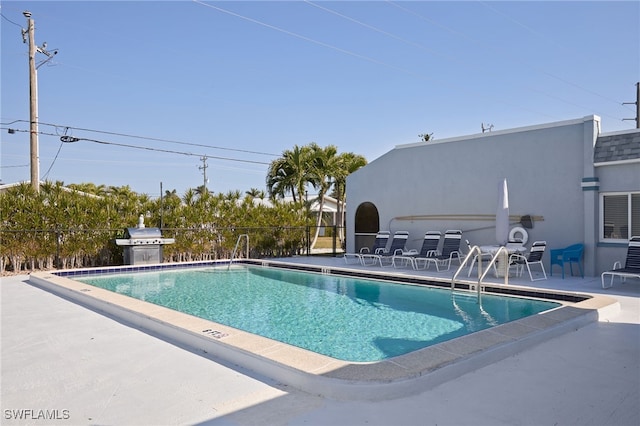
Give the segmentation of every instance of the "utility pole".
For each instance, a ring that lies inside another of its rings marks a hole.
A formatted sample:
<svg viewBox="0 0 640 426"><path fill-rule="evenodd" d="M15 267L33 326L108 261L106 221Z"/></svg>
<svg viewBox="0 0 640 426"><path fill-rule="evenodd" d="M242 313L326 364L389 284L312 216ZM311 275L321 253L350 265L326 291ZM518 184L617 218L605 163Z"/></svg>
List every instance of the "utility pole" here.
<svg viewBox="0 0 640 426"><path fill-rule="evenodd" d="M29 43L29 72L30 94L30 157L31 185L36 192L39 192L39 152L38 129L38 111L37 88L37 73L35 59L37 49L34 36L35 28L34 22L29 11L26 11L22 13L27 19L27 31Z"/></svg>
<svg viewBox="0 0 640 426"><path fill-rule="evenodd" d="M201 170L203 170L203 192L207 192L207 186L208 180L206 171L208 167L207 162L208 157L204 156L200 158L204 165L197 167Z"/></svg>
<svg viewBox="0 0 640 426"><path fill-rule="evenodd" d="M636 93L636 102L627 102L623 103L623 105L628 104L635 104L636 106L636 116L634 119L628 118L623 118L623 121L628 120L635 120L637 129L640 129L640 82L637 82L636 85L637 90Z"/></svg>
<svg viewBox="0 0 640 426"><path fill-rule="evenodd" d="M163 212L164 208L163 201L163 184L164 183L160 182L160 223L159 227L161 231L163 227Z"/></svg>
<svg viewBox="0 0 640 426"><path fill-rule="evenodd" d="M30 102L30 159L31 171L30 176L31 184L35 191L39 193L39 178L40 180L39 167L38 114L38 97L37 68L45 63L49 62L57 53L57 49L50 51L46 51L46 41L40 47L36 45L35 38L35 24L29 11L24 11L23 14L27 20L27 30L22 29L23 42L27 42L26 38L28 35L29 52L28 56L29 68ZM47 58L36 65L36 53L43 53Z"/></svg>

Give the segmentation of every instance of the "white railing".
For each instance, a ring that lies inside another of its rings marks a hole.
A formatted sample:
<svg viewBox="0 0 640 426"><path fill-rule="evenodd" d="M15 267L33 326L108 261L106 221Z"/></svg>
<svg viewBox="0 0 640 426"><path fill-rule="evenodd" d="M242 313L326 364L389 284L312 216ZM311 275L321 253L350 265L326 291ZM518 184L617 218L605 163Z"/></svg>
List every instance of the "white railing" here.
<svg viewBox="0 0 640 426"><path fill-rule="evenodd" d="M501 246L492 257L491 260L484 271L482 269L482 254L484 254L481 250L479 246L473 246L453 276L451 282L451 290L455 290L455 283L459 274L464 268L469 260L473 258L474 254L478 262L478 279L476 287L478 303L481 303L481 292L483 280L493 265L495 270L495 265L501 255L504 256L504 266L500 266L504 269L504 284L508 286L509 266L509 254L505 246Z"/></svg>
<svg viewBox="0 0 640 426"><path fill-rule="evenodd" d="M459 266L452 278L451 283L451 290L455 290L455 283L457 278L459 274L464 268L467 264L470 259L474 258L473 256L478 259L478 277L483 276L482 271L482 253L478 245L471 247L469 252ZM478 303L480 303L481 295L481 279L479 278L476 288L477 294Z"/></svg>
<svg viewBox="0 0 640 426"><path fill-rule="evenodd" d="M246 238L246 258L249 258L249 235L247 234L240 234L238 238L231 256L229 262L228 269L230 269L230 267L236 254L237 254L238 249L243 238Z"/></svg>

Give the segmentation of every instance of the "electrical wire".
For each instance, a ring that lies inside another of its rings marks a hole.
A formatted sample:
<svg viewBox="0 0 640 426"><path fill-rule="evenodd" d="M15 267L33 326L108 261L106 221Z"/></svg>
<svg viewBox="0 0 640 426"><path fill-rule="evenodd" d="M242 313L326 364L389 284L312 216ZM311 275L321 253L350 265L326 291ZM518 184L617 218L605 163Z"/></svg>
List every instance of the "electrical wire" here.
<svg viewBox="0 0 640 426"><path fill-rule="evenodd" d="M60 136L56 134L39 131L37 133L41 135L59 137L62 143L72 143L82 141L86 141L99 144L117 146L128 148L167 153L183 155L187 156L204 157L214 159L253 164L268 165L271 163L256 161L210 155L204 154L179 151L148 147L120 143L86 138L79 138L71 136ZM30 130L12 129L15 132L30 133Z"/></svg>
<svg viewBox="0 0 640 426"><path fill-rule="evenodd" d="M17 26L22 29L23 27L15 22L6 17L4 14L0 13L0 16L6 20L10 23L16 26Z"/></svg>
<svg viewBox="0 0 640 426"><path fill-rule="evenodd" d="M53 167L61 151L62 147L65 143L61 141L60 145L57 152L48 169L44 175L43 176L44 179L46 179ZM67 136L68 130L68 128L64 128L64 135L58 135L61 136ZM58 129L56 126L56 133L58 133Z"/></svg>
<svg viewBox="0 0 640 426"><path fill-rule="evenodd" d="M526 67L532 70L564 83L611 102L619 106L620 102L612 99L587 88L581 86L540 68L531 65L508 54L503 52L504 55L513 62ZM435 25L446 30L451 33L457 35L474 44L483 48L488 46L482 45L473 38L461 32L452 29L403 6L399 5L395 2L390 0L386 0L387 3L392 5L405 12L414 15L420 19ZM521 26L534 33L536 33L528 27L505 14L488 5L483 0L478 2L496 13L504 16ZM574 103L540 91L534 90L538 92L575 106L580 106ZM603 114L612 118L618 119L619 118ZM581 105L580 108L590 109Z"/></svg>
<svg viewBox="0 0 640 426"><path fill-rule="evenodd" d="M521 61L521 63L528 66L532 69L545 75L591 94L618 105L620 104L620 102L587 88L541 69L536 68ZM501 15L527 30L538 37L548 42L551 40L546 37L505 13L491 6L484 1L479 0L479 3L496 13Z"/></svg>
<svg viewBox="0 0 640 426"><path fill-rule="evenodd" d="M469 65L469 63L458 59L449 55L442 54L426 47L420 44L403 38L338 12L327 7L316 4L309 0L303 0L306 4L310 5L366 28L377 32L409 45L439 56L444 58L452 62ZM592 94L600 97L616 104L619 104L619 102L550 73L544 70L535 68L524 62L511 58L514 61L526 66L530 69ZM590 108L559 97L534 88L527 89L568 104L587 110ZM494 12L505 16L531 32L537 34L534 30L502 13L496 9L488 6L484 1L479 2ZM441 25L437 25L448 30L453 33L459 34L464 36L464 34L451 30ZM478 45L473 38L465 36L466 39L477 45ZM408 9L398 6L402 10L406 12L410 12ZM618 117L614 117L606 114L602 114L611 118L618 119ZM416 13L412 13L420 18L424 18ZM387 2L395 6L391 0ZM427 20L429 21L435 24L434 20ZM476 66L472 62L471 66Z"/></svg>
<svg viewBox="0 0 640 426"><path fill-rule="evenodd" d="M458 88L461 86L451 84L449 81L438 80L432 77L417 73L376 59L317 40L296 33L220 7L212 4L206 3L201 0L193 0L193 2L218 11L265 27L285 34L306 41L373 63L387 67L404 73L420 79L433 81L443 86ZM307 4L321 9L357 24L410 44L415 46L416 44L400 37L379 29L370 25L334 11L326 7L318 5L306 0ZM515 104L506 100L494 97L489 97L485 94L473 89L470 90L485 98L527 111L552 118L554 117L544 112L535 111L521 104ZM435 22L409 9L398 5L394 1L387 0L388 3L406 12L414 15L422 19L433 23L451 32L456 33L476 44L478 44L474 39L453 30ZM598 94L545 71L533 67L529 65L530 70L536 71L558 80L564 83L597 95ZM536 89L528 88L529 90L537 92L553 98L562 102L576 106L574 102L568 101L548 94ZM511 57L511 60L528 66L528 64ZM620 118L603 113L599 115L607 116L616 120ZM584 106L578 106L586 110L591 110L591 108ZM619 106L619 102L604 98L615 103Z"/></svg>
<svg viewBox="0 0 640 426"><path fill-rule="evenodd" d="M317 40L275 26L231 11L211 4L205 3L199 0L192 0L196 3L247 21L257 24L293 37L337 51L344 54L348 55L373 63L394 69L414 76L418 78L424 78L424 76L382 61L354 52Z"/></svg>
<svg viewBox="0 0 640 426"><path fill-rule="evenodd" d="M454 85L447 81L440 79L436 79L429 75L414 72L405 68L400 67L354 52L326 43L283 29L270 24L236 13L220 7L205 3L200 0L192 0L196 3L230 15L268 28L302 40L328 48L354 57L404 73L418 79L430 81L434 82L441 86L445 86L453 88L458 88L459 86ZM536 111L528 108L520 104L516 104L498 98L492 97L491 99L500 103L536 114L552 118L554 117L544 112ZM477 95L487 97L485 94L476 91ZM467 89L467 93L475 90Z"/></svg>
<svg viewBox="0 0 640 426"><path fill-rule="evenodd" d="M69 129L110 135L153 141L170 143L188 146L202 147L206 148L222 150L245 153L268 156L277 157L279 155L270 153L247 150L200 144L174 140L151 137L136 135L115 132L99 130L77 127L66 125L38 122L39 125L52 126L50 127ZM4 125L13 124L17 122L24 122L29 123L29 120L15 120L9 123L1 123Z"/></svg>
<svg viewBox="0 0 640 426"><path fill-rule="evenodd" d="M340 13L336 11L308 0L304 0L305 3L342 18L379 33L409 45L439 56L445 57L451 60L456 61L452 56L442 54L419 43L408 40L379 28Z"/></svg>
<svg viewBox="0 0 640 426"><path fill-rule="evenodd" d="M305 41L318 45L373 63L397 70L421 79L437 80L429 76L422 74L418 74L410 70L401 68L392 64L348 50L283 29L231 11L212 4L208 4L201 0L193 0L197 4L211 8L223 13L248 21ZM277 157L277 154L272 154L254 151L236 149L184 142L180 141L133 135L74 127L68 127L80 131L93 132L116 136L126 137L191 146L239 152ZM314 3L308 0L306 3L317 8L333 14L402 42L418 48L427 50L432 53L437 54L424 46L373 26ZM479 45L478 41L460 32L456 31L430 19L392 1L387 0L387 3L442 28L463 38L474 44ZM544 112L534 111L522 105L517 105L476 91L474 92L487 99L490 99L534 113L552 117ZM540 72L583 90L590 91L585 88L563 79L538 68L530 67L532 70ZM546 93L539 90L529 88L529 89L563 102L586 109L591 109ZM437 83L459 88L455 83L440 81ZM16 26L20 26L3 15L2 17ZM53 124L39 123L43 125L58 126ZM603 115L618 119L609 115L600 113ZM450 60L457 60L446 55ZM608 99L619 105L619 102ZM516 61L515 57L510 59Z"/></svg>
<svg viewBox="0 0 640 426"><path fill-rule="evenodd" d="M45 174L43 175L43 179L46 179L53 167L61 151L62 147L65 144L61 141L60 145L54 158Z"/></svg>
<svg viewBox="0 0 640 426"><path fill-rule="evenodd" d="M24 165L0 165L0 168L14 168L29 167L30 165L31 164L26 164Z"/></svg>

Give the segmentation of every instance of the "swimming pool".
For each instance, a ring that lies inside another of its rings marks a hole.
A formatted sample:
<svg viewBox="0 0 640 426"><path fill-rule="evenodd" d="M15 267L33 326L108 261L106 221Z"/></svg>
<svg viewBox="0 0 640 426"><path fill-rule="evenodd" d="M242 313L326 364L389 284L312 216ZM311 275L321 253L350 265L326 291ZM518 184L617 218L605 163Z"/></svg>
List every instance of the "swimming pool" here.
<svg viewBox="0 0 640 426"><path fill-rule="evenodd" d="M291 386L309 393L344 400L373 400L393 398L421 392L552 338L575 330L616 312L619 306L615 300L605 296L510 285L483 283L483 301L492 294L542 299L562 303L561 307L549 310L389 358L368 362L345 361L212 321L77 281L88 276L139 273L141 278L149 272L210 267L226 269L228 260L187 263L112 267L36 272L29 276L30 284L182 348L259 378ZM244 265L313 272L315 276L334 276L340 278L375 279L396 286L403 284L444 288L451 297L449 280L434 276L427 271L398 273L379 269L346 267L340 259L301 259L288 260L247 260L233 261ZM476 298L455 294L450 302L465 311L467 305L460 299L475 303ZM343 296L375 305L354 290ZM463 290L473 290L473 281L461 281L455 285ZM387 302L387 290L377 295L378 303Z"/></svg>
<svg viewBox="0 0 640 426"><path fill-rule="evenodd" d="M256 266L235 266L230 269L224 267L91 276L76 278L82 282L279 341L345 361L367 362L383 360L558 307L559 303L548 301L487 294L479 305L474 294L454 293L449 290L371 280Z"/></svg>

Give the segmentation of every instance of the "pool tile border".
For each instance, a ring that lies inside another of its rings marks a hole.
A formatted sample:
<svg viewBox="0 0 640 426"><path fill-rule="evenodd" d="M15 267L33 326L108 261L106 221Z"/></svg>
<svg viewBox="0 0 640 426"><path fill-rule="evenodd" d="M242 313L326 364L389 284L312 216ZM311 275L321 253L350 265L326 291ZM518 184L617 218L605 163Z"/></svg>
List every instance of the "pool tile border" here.
<svg viewBox="0 0 640 426"><path fill-rule="evenodd" d="M176 342L197 352L204 353L306 392L336 399L375 400L399 397L425 390L501 359L505 358L541 342L573 330L598 320L599 316L619 310L617 301L606 296L549 291L539 291L529 288L489 284L484 287L485 292L551 299L562 303L562 307L431 346L400 356L376 362L363 363L342 361L230 327L74 281L74 277L105 274L229 265L229 261L205 261L198 262L100 268L33 273L29 278L32 284L93 310L106 314L143 331L149 331L170 342ZM373 272L337 267L328 267L261 260L244 260L233 262L353 277L390 280L406 284L450 287L450 282L426 277ZM466 291L473 288L474 283L462 281L456 287Z"/></svg>

